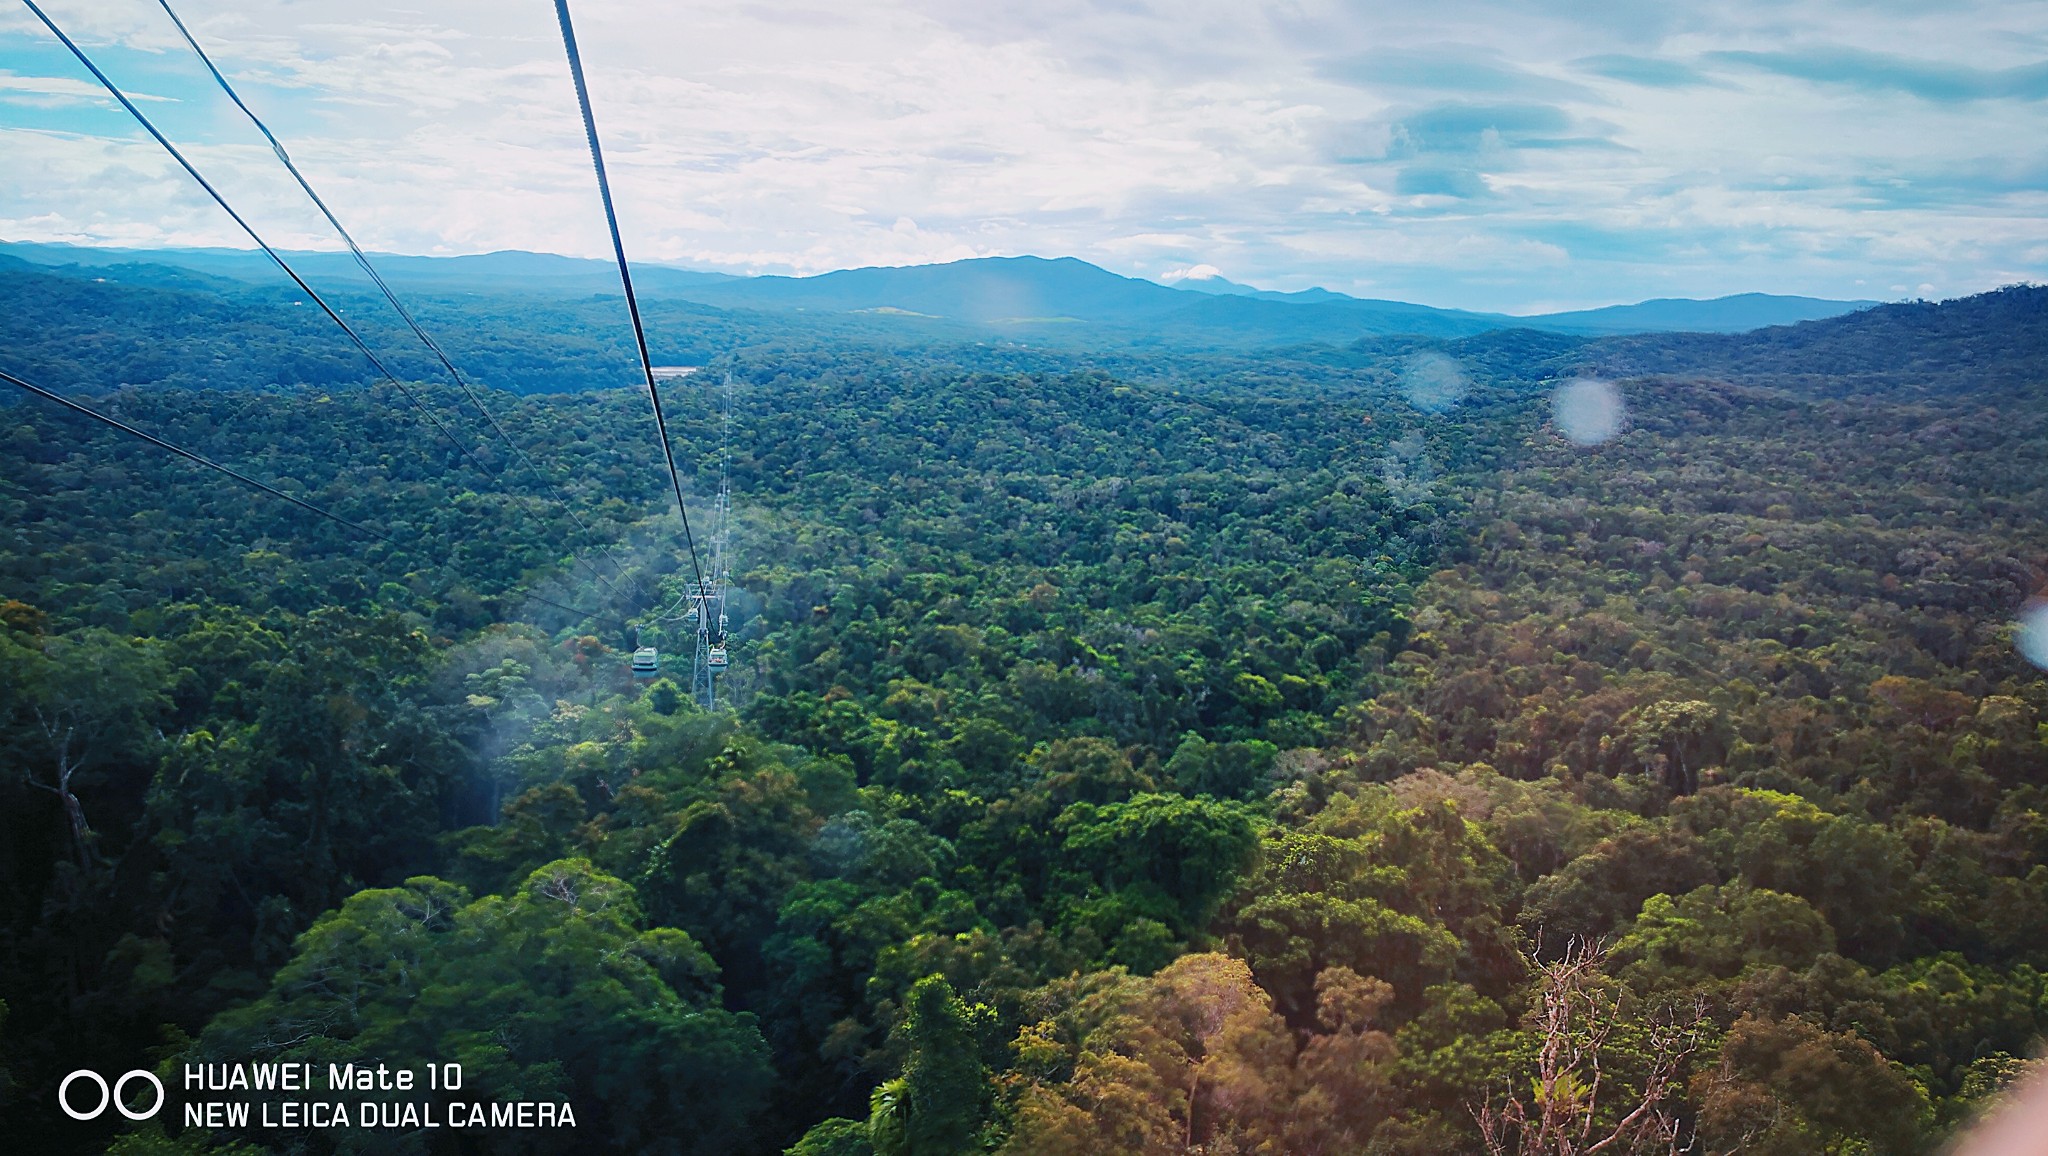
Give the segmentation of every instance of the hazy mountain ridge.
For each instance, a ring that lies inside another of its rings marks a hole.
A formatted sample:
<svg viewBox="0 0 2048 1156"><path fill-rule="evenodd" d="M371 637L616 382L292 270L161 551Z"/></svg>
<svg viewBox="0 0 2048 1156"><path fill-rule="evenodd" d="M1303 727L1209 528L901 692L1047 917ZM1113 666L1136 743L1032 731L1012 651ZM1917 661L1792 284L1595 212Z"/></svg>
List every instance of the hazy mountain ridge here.
<svg viewBox="0 0 2048 1156"><path fill-rule="evenodd" d="M1870 389L1950 396L1968 393L1983 396L2024 392L2035 395L2048 380L2048 286L2017 285L1948 301L1887 304L1822 321L1763 329L1739 335L1673 333L1614 337L1592 346L1588 367L1617 376L1658 375L1701 376L1838 395Z"/></svg>
<svg viewBox="0 0 2048 1156"><path fill-rule="evenodd" d="M1617 334L1641 332L1687 332L1740 333L1768 327L1839 316L1880 304L1872 300L1844 301L1751 292L1707 300L1676 298L1659 298L1632 304L1550 314L1533 319L1542 323L1531 327L1570 332Z"/></svg>
<svg viewBox="0 0 2048 1156"><path fill-rule="evenodd" d="M537 291L618 292L616 267L608 262L550 254L512 250L455 256L429 256L371 253L378 270L398 287L477 292ZM232 281L274 284L284 277L261 251L232 249L145 250L21 242L0 242L0 254L41 266L94 270L121 267L134 271L146 266L174 268ZM280 250L296 269L316 283L337 280L368 286L369 280L346 252ZM651 265L635 265L636 289L663 291L736 279L727 274Z"/></svg>
<svg viewBox="0 0 2048 1156"><path fill-rule="evenodd" d="M1629 305L1524 317L1349 296L1321 288L1288 293L1253 289L1219 278L1181 281L1176 287L1119 275L1076 258L984 257L944 264L847 269L806 277L772 276L742 277L651 264L634 266L636 287L644 293L723 307L781 311L863 313L897 317L906 324L939 319L1029 339L1073 343L1172 341L1181 345L1252 346L1404 334L1455 339L1492 329L1525 328L1589 335L1671 331L1734 332L1837 315L1873 304L1753 293L1707 301L1660 299ZM446 292L616 293L616 275L609 262L516 251L453 257L375 256L381 271L399 286ZM214 276L266 283L279 275L262 255L234 250L139 251L8 243L0 251L36 264L88 268L137 263L168 265ZM289 254L309 279L365 281L346 253Z"/></svg>
<svg viewBox="0 0 2048 1156"><path fill-rule="evenodd" d="M2020 287L1948 302L1888 305L1837 317L1734 334L1669 333L1595 336L1526 327L1500 328L1487 316L1394 303L1376 313L1343 303L1301 304L1185 293L1150 285L1148 300L1175 309L1120 326L1082 321L1002 320L982 324L922 314L962 271L939 266L903 313L843 309L873 272L805 287L815 306L781 308L731 300L719 305L658 293L641 303L657 364L706 364L718 356L829 342L860 358L894 354L1041 370L1048 359L1140 378L1167 378L1208 390L1329 394L1397 374L1408 355L1432 349L1456 358L1476 380L1519 390L1572 374L1706 376L1808 392L1858 388L2009 392L2037 385L2048 350L2048 289ZM289 284L259 284L172 266L129 263L60 267L33 265L0 252L0 337L11 371L62 389L165 385L247 388L370 381L373 370ZM617 295L540 290L461 293L403 285L410 305L475 381L521 393L570 391L630 384L636 368ZM382 302L356 281L329 286L328 296L396 372L412 380L438 380L439 370ZM1075 261L1061 275L1101 288L1125 280ZM1049 307L1046 298L981 302L984 315Z"/></svg>

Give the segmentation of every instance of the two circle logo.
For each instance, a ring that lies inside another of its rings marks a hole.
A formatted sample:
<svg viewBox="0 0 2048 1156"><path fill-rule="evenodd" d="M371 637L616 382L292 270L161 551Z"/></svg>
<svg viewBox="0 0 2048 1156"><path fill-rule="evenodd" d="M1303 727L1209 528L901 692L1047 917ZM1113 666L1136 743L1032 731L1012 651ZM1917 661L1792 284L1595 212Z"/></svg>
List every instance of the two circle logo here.
<svg viewBox="0 0 2048 1156"><path fill-rule="evenodd" d="M126 1118L138 1121L153 1117L162 1108L166 1096L164 1087L153 1073L142 1070L132 1070L122 1075L110 1089L104 1078L96 1072L82 1069L71 1072L60 1084L58 1098L61 1109L74 1120L93 1120L102 1115L110 1104ZM146 1111L131 1110L125 1102L124 1090L131 1080L147 1081L155 1091L155 1100ZM99 1087L100 1101L89 1111L81 1111L73 1107L70 1096L71 1085L82 1078Z"/></svg>

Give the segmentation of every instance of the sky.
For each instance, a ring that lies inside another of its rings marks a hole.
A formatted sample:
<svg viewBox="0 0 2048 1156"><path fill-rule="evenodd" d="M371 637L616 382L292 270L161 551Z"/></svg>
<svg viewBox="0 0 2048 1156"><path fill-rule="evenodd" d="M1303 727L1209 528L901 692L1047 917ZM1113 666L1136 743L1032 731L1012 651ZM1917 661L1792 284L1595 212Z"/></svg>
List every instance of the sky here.
<svg viewBox="0 0 2048 1156"><path fill-rule="evenodd" d="M1120 273L1174 283L1191 276L1516 313L1755 291L1854 299L1943 298L2048 276L2048 3L1536 0L1341 3L1245 0L886 0L704 4L577 0L573 9L629 251L633 258L736 273L799 273L1010 255L1075 256ZM597 257L610 252L552 7L546 0L172 0L185 21L366 248L428 255L519 249ZM236 228L98 87L24 7L0 4L0 239L147 247L248 245ZM154 0L38 0L276 245L337 247L256 134L218 91Z"/></svg>

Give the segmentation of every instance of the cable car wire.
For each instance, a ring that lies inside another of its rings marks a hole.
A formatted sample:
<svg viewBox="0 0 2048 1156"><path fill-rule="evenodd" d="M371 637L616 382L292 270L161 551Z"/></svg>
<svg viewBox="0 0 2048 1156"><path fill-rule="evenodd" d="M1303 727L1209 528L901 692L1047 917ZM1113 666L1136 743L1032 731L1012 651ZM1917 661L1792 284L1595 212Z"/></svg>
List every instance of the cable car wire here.
<svg viewBox="0 0 2048 1156"><path fill-rule="evenodd" d="M254 228L229 202L225 197L34 0L23 0L24 4L130 115L250 238L281 271L337 325L364 356L446 440L488 476L497 475L433 413L374 352L354 329ZM385 541L400 544L392 536L342 517L194 452L144 432L81 404L1 371L0 380L69 408L138 438L222 473L242 483L278 497L318 515ZM597 615L532 594L527 594L534 600L589 618ZM651 387L652 373L642 337L640 343L643 365ZM620 256L622 275L625 271L622 247L617 247L617 231L614 223L614 240ZM637 337L640 330L636 304L634 318ZM673 456L669 454L671 477L675 482ZM579 63L577 73L579 93L583 90ZM629 304L632 300L629 280L627 286ZM609 194L606 190L606 206L610 209ZM600 186L604 185L600 161ZM660 415L657 396L656 409L658 422ZM680 500L680 483L675 483ZM592 145L596 143L592 124ZM664 451L668 449L664 430ZM684 517L687 537L687 512ZM692 545L693 565L696 556Z"/></svg>
<svg viewBox="0 0 2048 1156"><path fill-rule="evenodd" d="M567 492L545 472L509 434L445 353L401 301L330 207L310 184L279 139L241 97L166 0L159 0L160 6L220 88L269 143L274 154L350 250L355 261L411 331L434 356L497 436L542 483L552 488L566 513L586 535L596 540L599 536L575 511ZM624 579L627 569L600 539L599 547ZM616 593L622 593L594 569L593 573Z"/></svg>
<svg viewBox="0 0 2048 1156"><path fill-rule="evenodd" d="M332 306L306 282L254 229L137 106L33 0L22 1L124 108L211 197L283 272L336 323L376 369L384 375L447 440L489 476L493 472L461 441L440 420L384 363Z"/></svg>
<svg viewBox="0 0 2048 1156"><path fill-rule="evenodd" d="M526 592L521 597L581 616L578 621L603 617L602 613L595 611L589 611L555 601L534 593ZM624 624L624 619L620 618L621 623Z"/></svg>
<svg viewBox="0 0 2048 1156"><path fill-rule="evenodd" d="M4 371L0 371L0 380L77 412L125 433L226 475L248 486L282 499L294 505L359 532L395 544L400 544L392 535L343 517L315 504L294 496L221 463L133 427L95 409L33 384Z"/></svg>
<svg viewBox="0 0 2048 1156"><path fill-rule="evenodd" d="M581 59L571 21L567 0L554 1L576 92L631 321L644 378L681 521L698 590L704 590L704 581L663 411L608 180Z"/></svg>
<svg viewBox="0 0 2048 1156"><path fill-rule="evenodd" d="M215 187L68 35L32 0L22 0L38 18L165 151L192 177L260 249L338 326L362 354L439 433L486 476L495 478L499 475L450 430L443 421L381 360L347 321L285 261ZM612 585L593 567L589 567L602 583Z"/></svg>
<svg viewBox="0 0 2048 1156"><path fill-rule="evenodd" d="M297 497L205 456L129 425L100 411L1 370L0 380L69 409L145 442L221 473L249 487L278 498L358 532L398 546L404 544L390 534L351 520L313 503ZM601 617L600 612L588 611L527 592L522 597L579 615L581 620Z"/></svg>

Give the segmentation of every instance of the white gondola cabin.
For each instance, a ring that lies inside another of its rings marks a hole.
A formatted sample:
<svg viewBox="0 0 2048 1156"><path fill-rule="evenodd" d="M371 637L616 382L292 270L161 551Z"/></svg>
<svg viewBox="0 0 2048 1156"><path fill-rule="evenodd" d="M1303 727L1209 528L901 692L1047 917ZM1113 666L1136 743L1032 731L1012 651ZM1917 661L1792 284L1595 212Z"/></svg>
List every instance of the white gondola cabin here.
<svg viewBox="0 0 2048 1156"><path fill-rule="evenodd" d="M707 661L708 666L714 671L726 669L729 664L729 655L726 646L722 643L709 646Z"/></svg>
<svg viewBox="0 0 2048 1156"><path fill-rule="evenodd" d="M633 654L631 665L632 674L635 679L647 680L658 677L660 670L658 650L653 647L639 647Z"/></svg>

